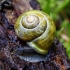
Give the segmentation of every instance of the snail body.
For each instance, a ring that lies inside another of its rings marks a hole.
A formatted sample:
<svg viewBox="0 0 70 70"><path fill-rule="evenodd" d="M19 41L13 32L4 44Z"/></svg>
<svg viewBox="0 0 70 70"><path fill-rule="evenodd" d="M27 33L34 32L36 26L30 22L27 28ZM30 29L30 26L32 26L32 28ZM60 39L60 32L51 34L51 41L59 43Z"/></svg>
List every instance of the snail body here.
<svg viewBox="0 0 70 70"><path fill-rule="evenodd" d="M16 22L14 26L15 30L17 36L24 41L26 41L29 46L31 47L37 52L41 54L45 54L49 51L48 50L53 42L54 40L56 29L52 19L49 17L49 15L41 11L37 10L33 10L28 12L21 14L23 15L20 15Z"/></svg>

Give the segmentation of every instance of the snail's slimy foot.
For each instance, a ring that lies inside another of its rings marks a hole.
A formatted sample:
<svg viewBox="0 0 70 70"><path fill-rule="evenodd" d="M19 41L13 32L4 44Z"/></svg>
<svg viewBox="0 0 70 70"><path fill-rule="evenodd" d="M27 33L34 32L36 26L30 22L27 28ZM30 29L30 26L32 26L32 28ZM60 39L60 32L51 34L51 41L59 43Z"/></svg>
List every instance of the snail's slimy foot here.
<svg viewBox="0 0 70 70"><path fill-rule="evenodd" d="M17 53L17 55L20 59L30 62L37 62L42 61L46 61L46 59L47 55L43 55L39 54L36 52L31 48L21 48L17 50L18 52L21 51L20 53Z"/></svg>

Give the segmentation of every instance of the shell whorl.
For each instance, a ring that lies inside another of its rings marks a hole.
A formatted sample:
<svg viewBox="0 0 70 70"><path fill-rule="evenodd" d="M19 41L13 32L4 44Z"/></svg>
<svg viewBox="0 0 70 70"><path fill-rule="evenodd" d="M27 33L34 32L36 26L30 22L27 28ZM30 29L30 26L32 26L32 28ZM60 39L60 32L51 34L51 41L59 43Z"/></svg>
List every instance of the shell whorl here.
<svg viewBox="0 0 70 70"><path fill-rule="evenodd" d="M15 26L14 24L15 31L18 37L23 40L26 41L29 46L30 46L39 53L44 54L46 54L49 48L49 47L52 43L54 39L55 35L55 30L56 32L55 26L51 18L45 13L41 11L36 10L32 10L32 11L27 12L21 15L17 20Z"/></svg>
<svg viewBox="0 0 70 70"><path fill-rule="evenodd" d="M37 16L33 15L27 15L29 16L25 16L22 20L22 24L25 28L30 29L35 28L39 23L39 18Z"/></svg>

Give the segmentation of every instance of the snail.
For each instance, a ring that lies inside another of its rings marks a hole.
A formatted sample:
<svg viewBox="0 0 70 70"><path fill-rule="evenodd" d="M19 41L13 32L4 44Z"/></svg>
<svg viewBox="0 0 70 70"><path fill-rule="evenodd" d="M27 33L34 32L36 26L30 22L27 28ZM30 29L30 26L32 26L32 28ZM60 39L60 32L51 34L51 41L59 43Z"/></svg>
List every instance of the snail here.
<svg viewBox="0 0 70 70"><path fill-rule="evenodd" d="M26 12L20 15L17 20L14 26L15 31L17 36L22 40L24 41L37 52L41 54L47 54L48 50L53 42L55 37L56 28L54 23L52 19L51 19L49 15L44 12L37 10L33 10Z"/></svg>

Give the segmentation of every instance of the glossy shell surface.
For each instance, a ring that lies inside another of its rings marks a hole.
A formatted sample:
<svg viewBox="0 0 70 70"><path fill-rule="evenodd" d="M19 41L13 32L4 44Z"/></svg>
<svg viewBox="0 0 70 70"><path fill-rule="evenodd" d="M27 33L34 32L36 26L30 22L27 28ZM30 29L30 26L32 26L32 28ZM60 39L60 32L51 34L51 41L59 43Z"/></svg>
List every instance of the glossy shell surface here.
<svg viewBox="0 0 70 70"><path fill-rule="evenodd" d="M56 29L55 25L53 21L48 14L45 13L41 11L37 10L31 10L33 11L29 11L20 15L16 22L14 26L15 30L16 33L18 37L24 41L26 41L29 46L33 48L33 49L39 53L43 54L47 54L48 50L53 42L54 40Z"/></svg>

